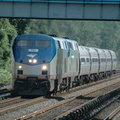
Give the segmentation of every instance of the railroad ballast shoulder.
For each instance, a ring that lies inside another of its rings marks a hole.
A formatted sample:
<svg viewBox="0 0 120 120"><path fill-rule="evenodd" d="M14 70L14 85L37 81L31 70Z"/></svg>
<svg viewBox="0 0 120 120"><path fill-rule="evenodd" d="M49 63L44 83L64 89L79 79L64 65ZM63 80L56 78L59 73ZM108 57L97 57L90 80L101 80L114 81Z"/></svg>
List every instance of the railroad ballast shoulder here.
<svg viewBox="0 0 120 120"><path fill-rule="evenodd" d="M76 86L93 81L95 81L110 76L114 73L116 72L117 62L116 54L113 51L96 48L92 48L84 46L79 46L77 42L76 41L65 38L59 38L57 37L40 34L24 34L26 35L21 35L15 38L12 45L13 57L13 86L15 91L20 95L44 95L50 92L55 92L69 89L70 88Z"/></svg>

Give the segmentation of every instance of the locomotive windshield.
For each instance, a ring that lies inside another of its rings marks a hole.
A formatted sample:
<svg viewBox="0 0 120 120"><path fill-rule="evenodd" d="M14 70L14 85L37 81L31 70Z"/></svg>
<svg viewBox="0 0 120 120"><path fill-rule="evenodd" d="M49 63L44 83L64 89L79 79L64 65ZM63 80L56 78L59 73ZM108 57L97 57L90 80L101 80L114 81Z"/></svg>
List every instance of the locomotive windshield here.
<svg viewBox="0 0 120 120"><path fill-rule="evenodd" d="M35 46L42 47L47 47L51 45L51 42L48 40L36 40L35 42ZM34 44L33 45L32 40L19 40L17 44L17 46L33 46Z"/></svg>
<svg viewBox="0 0 120 120"><path fill-rule="evenodd" d="M32 46L32 41L30 40L21 40L19 41L18 41L17 45L20 46Z"/></svg>
<svg viewBox="0 0 120 120"><path fill-rule="evenodd" d="M35 43L35 46L43 47L47 47L50 46L50 41L48 40L39 40L41 41L37 40Z"/></svg>

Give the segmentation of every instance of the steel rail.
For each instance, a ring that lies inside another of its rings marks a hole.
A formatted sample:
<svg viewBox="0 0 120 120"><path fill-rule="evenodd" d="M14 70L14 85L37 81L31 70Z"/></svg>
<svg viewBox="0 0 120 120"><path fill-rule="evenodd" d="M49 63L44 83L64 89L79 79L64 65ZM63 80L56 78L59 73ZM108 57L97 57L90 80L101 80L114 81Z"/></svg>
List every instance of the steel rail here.
<svg viewBox="0 0 120 120"><path fill-rule="evenodd" d="M36 98L31 100L27 100L27 101L16 104L6 107L0 109L0 115L8 111L9 111L20 108L25 106L30 105L34 103L38 102L44 99L44 97L38 97L40 98Z"/></svg>
<svg viewBox="0 0 120 120"><path fill-rule="evenodd" d="M113 117L120 112L120 106L117 108L104 119L105 120L112 120Z"/></svg>
<svg viewBox="0 0 120 120"><path fill-rule="evenodd" d="M21 97L19 96L17 97L16 97L4 100L0 101L0 105L3 104L17 100L21 99Z"/></svg>

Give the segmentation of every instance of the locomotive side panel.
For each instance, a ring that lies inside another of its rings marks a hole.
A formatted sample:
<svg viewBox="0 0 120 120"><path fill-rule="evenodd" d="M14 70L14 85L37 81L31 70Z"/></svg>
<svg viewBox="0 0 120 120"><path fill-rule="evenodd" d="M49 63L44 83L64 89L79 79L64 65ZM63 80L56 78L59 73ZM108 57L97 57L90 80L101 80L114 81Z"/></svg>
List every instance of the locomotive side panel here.
<svg viewBox="0 0 120 120"><path fill-rule="evenodd" d="M67 65L68 67L67 62L67 50L59 49L57 51L57 67L56 65L57 69L57 79L59 80L59 84L62 79L63 78L67 76Z"/></svg>

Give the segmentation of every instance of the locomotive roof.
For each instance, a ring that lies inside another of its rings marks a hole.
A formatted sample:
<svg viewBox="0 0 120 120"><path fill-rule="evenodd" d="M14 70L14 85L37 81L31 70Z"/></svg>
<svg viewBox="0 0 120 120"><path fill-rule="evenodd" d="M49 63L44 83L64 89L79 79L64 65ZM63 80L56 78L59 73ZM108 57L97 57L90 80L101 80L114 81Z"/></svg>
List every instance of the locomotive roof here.
<svg viewBox="0 0 120 120"><path fill-rule="evenodd" d="M31 38L34 37L36 39L40 37L44 37L42 38L46 37L44 38L49 38L49 39L54 37L51 36L42 34L34 33L29 33L31 34L26 34L20 35L16 37L17 39L21 38L19 39L25 38L23 39L27 38Z"/></svg>

